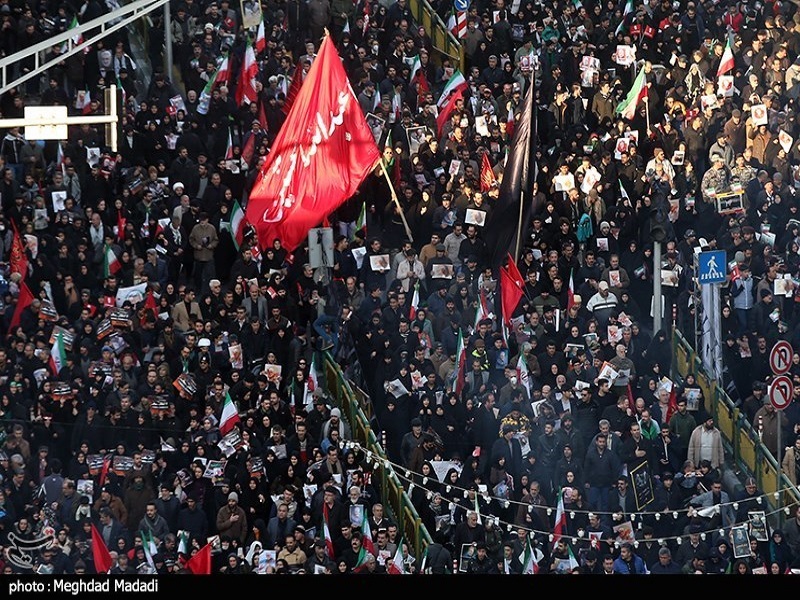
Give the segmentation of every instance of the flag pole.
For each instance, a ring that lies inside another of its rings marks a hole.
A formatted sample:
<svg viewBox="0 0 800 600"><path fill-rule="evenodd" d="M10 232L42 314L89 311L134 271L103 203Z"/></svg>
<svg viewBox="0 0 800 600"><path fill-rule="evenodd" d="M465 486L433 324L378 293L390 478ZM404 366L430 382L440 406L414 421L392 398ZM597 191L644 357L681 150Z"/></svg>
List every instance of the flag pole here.
<svg viewBox="0 0 800 600"><path fill-rule="evenodd" d="M650 124L649 101L649 97L646 93L645 95L642 99L645 104L646 114L646 125L648 132L648 137L650 134ZM646 83L645 86L646 88Z"/></svg>
<svg viewBox="0 0 800 600"><path fill-rule="evenodd" d="M519 211L516 238L514 258L515 264L519 259L519 255L523 221L524 204L526 191L525 186L521 186L520 195ZM524 157L524 162L523 173L528 173L530 156L530 148L527 148ZM532 117L535 119L536 112L535 109L535 98L533 98L533 113ZM531 75L530 86L535 86L535 81L533 75ZM527 183L532 187L532 183L529 176ZM530 93L535 93L535 90L531 90ZM531 127L536 125L532 122Z"/></svg>
<svg viewBox="0 0 800 600"><path fill-rule="evenodd" d="M414 242L413 237L402 207L398 199L395 189L386 169L383 158L382 157L379 161L381 169L389 187L392 199L398 209L407 236L410 242Z"/></svg>
<svg viewBox="0 0 800 600"><path fill-rule="evenodd" d="M515 263L518 262L519 258L520 245L523 221L523 217L525 197L525 190L524 187L520 190L520 202L515 246L514 259ZM529 165L529 152L526 151L524 161L524 171L527 172Z"/></svg>

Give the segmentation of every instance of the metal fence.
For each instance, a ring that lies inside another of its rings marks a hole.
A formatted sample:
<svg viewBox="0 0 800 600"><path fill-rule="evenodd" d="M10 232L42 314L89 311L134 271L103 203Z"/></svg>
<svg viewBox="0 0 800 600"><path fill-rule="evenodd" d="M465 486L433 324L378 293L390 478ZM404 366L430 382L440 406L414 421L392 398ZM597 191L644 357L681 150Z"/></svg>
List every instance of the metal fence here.
<svg viewBox="0 0 800 600"><path fill-rule="evenodd" d="M682 379L690 372L695 374L698 385L702 390L706 410L713 416L722 436L726 452L733 456L738 469L756 478L760 490L764 493L767 505L782 526L786 514L779 507L792 503L800 503L800 493L782 472L774 457L761 442L756 431L728 396L706 372L698 355L681 333L674 329L673 338L673 365L677 375ZM371 405L366 393L349 381L329 354L324 353L325 386L334 402L343 412L351 426L353 439L372 454L373 484L379 489L384 505L397 521L402 536L412 545L418 558L432 539L399 479L388 464L386 456L370 424ZM784 489L784 497L779 494Z"/></svg>
<svg viewBox="0 0 800 600"><path fill-rule="evenodd" d="M761 442L757 432L747 419L744 413L737 408L724 390L705 372L701 359L679 331L673 330L673 365L682 379L690 372L695 374L698 384L702 391L705 403L705 409L713 416L722 436L726 451L732 455L738 469L756 478L759 488L766 496L767 502L781 525L785 518L784 512L777 509L784 505L800 501L800 492L782 472L771 452ZM786 490L782 499L779 490Z"/></svg>
<svg viewBox="0 0 800 600"><path fill-rule="evenodd" d="M446 24L426 0L410 0L409 7L417 24L425 27L432 40L433 48L441 55L451 58L463 74L465 67L464 51L460 43L448 29Z"/></svg>
<svg viewBox="0 0 800 600"><path fill-rule="evenodd" d="M336 405L340 408L351 426L353 439L372 454L372 482L379 492L383 503L387 510L397 522L400 534L413 549L415 556L420 557L425 547L433 541L400 481L387 461L387 458L370 424L370 419L365 413L371 406L366 393L350 384L337 364L326 351L324 357L324 371L325 387Z"/></svg>

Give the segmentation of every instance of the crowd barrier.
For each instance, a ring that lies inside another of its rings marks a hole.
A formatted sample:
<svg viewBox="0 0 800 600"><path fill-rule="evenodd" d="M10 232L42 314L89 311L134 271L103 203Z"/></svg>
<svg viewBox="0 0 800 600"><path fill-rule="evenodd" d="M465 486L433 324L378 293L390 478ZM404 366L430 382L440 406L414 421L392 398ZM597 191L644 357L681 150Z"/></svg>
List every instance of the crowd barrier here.
<svg viewBox="0 0 800 600"><path fill-rule="evenodd" d="M673 378L683 379L689 372L694 373L698 384L703 393L706 411L713 416L722 436L726 453L733 457L735 468L756 479L760 490L765 494L769 509L777 518L780 527L786 518L782 505L800 502L800 493L782 473L775 459L761 442L755 430L721 387L706 372L698 355L681 333L675 329L673 333ZM373 483L388 511L398 523L401 534L412 546L418 558L432 539L399 479L387 462L385 453L371 425L371 404L365 392L350 382L337 364L326 351L324 355L324 385L334 404L340 408L351 426L353 439L372 454ZM783 489L785 496L774 495Z"/></svg>
<svg viewBox="0 0 800 600"><path fill-rule="evenodd" d="M462 73L465 73L465 57L463 48L456 38L448 29L446 24L426 0L410 0L408 5L416 23L423 26L431 38L434 50L444 56L451 58ZM442 57L436 57L436 63L440 62Z"/></svg>
<svg viewBox="0 0 800 600"><path fill-rule="evenodd" d="M703 394L706 411L714 417L716 425L721 433L726 452L731 456L737 469L756 479L759 488L766 496L767 502L777 521L777 526L781 526L786 518L782 506L800 501L800 492L781 471L780 467L771 453L761 442L757 432L740 409L736 407L728 395L705 370L700 357L680 332L676 329L673 333L673 369L682 380L689 372L694 374Z"/></svg>
<svg viewBox="0 0 800 600"><path fill-rule="evenodd" d="M371 405L365 392L350 383L337 364L326 351L324 357L324 386L330 396L332 403L340 408L351 427L353 441L372 454L372 484L378 490L382 502L393 519L397 522L400 534L409 544L418 560L432 539L399 479L388 464L386 455L371 426Z"/></svg>

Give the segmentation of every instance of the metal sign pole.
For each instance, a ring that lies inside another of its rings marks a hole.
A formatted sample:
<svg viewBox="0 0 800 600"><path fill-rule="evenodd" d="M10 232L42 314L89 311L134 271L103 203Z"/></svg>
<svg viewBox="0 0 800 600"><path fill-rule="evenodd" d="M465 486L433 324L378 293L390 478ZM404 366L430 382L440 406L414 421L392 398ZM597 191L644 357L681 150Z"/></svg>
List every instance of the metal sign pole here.
<svg viewBox="0 0 800 600"><path fill-rule="evenodd" d="M654 241L653 266L653 321L653 334L660 330L662 325L663 300L661 286L661 241Z"/></svg>

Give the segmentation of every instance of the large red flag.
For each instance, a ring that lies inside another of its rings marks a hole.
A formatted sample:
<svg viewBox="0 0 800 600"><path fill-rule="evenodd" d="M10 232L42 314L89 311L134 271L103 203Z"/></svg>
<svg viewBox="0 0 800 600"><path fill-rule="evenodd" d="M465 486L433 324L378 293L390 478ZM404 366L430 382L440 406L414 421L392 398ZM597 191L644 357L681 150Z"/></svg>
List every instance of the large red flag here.
<svg viewBox="0 0 800 600"><path fill-rule="evenodd" d="M113 562L108 549L100 533L94 524L91 524L91 543L93 560L96 573L101 574L108 573L112 566Z"/></svg>
<svg viewBox="0 0 800 600"><path fill-rule="evenodd" d="M265 107L265 102L262 97L259 103L258 120L261 127L264 131L268 131L267 121Z"/></svg>
<svg viewBox="0 0 800 600"><path fill-rule="evenodd" d="M430 86L426 76L424 70L420 69L416 75L417 91L417 106L421 106L421 101L424 97L424 96L430 92Z"/></svg>
<svg viewBox="0 0 800 600"><path fill-rule="evenodd" d="M282 109L283 113L287 115L289 114L290 110L296 99L302 86L304 79L304 72L301 64L298 63L294 71L290 86L287 92Z"/></svg>
<svg viewBox="0 0 800 600"><path fill-rule="evenodd" d="M146 293L144 308L145 312L150 311L154 318L158 319L158 305L153 294L152 290L148 290L147 295Z"/></svg>
<svg viewBox="0 0 800 600"><path fill-rule="evenodd" d="M505 268L500 268L501 295L503 322L510 323L513 314L523 294L523 293L513 280L511 276Z"/></svg>
<svg viewBox="0 0 800 600"><path fill-rule="evenodd" d="M497 180L488 157L488 153L484 152L482 156L482 161L480 177L480 187L482 193L490 190L497 185Z"/></svg>
<svg viewBox="0 0 800 600"><path fill-rule="evenodd" d="M524 292L524 288L525 282L523 277L515 261L510 253L508 253L507 264L508 272L515 284L520 290Z"/></svg>
<svg viewBox="0 0 800 600"><path fill-rule="evenodd" d="M102 487L106 482L109 470L111 466L111 455L106 455L103 460L101 471L99 477L99 485Z"/></svg>
<svg viewBox="0 0 800 600"><path fill-rule="evenodd" d="M524 293L524 281L518 268L510 253L508 255L507 267L500 267L501 301L501 305L504 323L510 323L513 313Z"/></svg>
<svg viewBox="0 0 800 600"><path fill-rule="evenodd" d="M211 575L211 544L209 543L202 548L193 556L187 561L185 567L196 575Z"/></svg>
<svg viewBox="0 0 800 600"><path fill-rule="evenodd" d="M12 329L19 325L22 312L34 301L34 296L23 279L20 284L20 289L16 305L9 328Z"/></svg>
<svg viewBox="0 0 800 600"><path fill-rule="evenodd" d="M256 135L251 132L247 136L242 149L241 156L243 161L249 166L252 164L253 159L256 149L255 150Z"/></svg>
<svg viewBox="0 0 800 600"><path fill-rule="evenodd" d="M119 242L124 242L125 238L125 231L127 220L123 215L121 209L118 209L117 220L117 238Z"/></svg>
<svg viewBox="0 0 800 600"><path fill-rule="evenodd" d="M670 392L667 411L665 422L668 424L672 416L677 410L677 401L676 386L673 381Z"/></svg>
<svg viewBox="0 0 800 600"><path fill-rule="evenodd" d="M249 197L246 214L247 220L255 227L261 248L269 247L277 237L289 253L295 250L311 229L352 196L380 159L380 152L347 78L343 65L331 38L327 35L283 126L278 133Z"/></svg>
<svg viewBox="0 0 800 600"><path fill-rule="evenodd" d="M13 237L10 253L10 265L12 273L16 272L22 275L23 279L27 276L29 262L25 250L25 246L15 224L12 219Z"/></svg>

